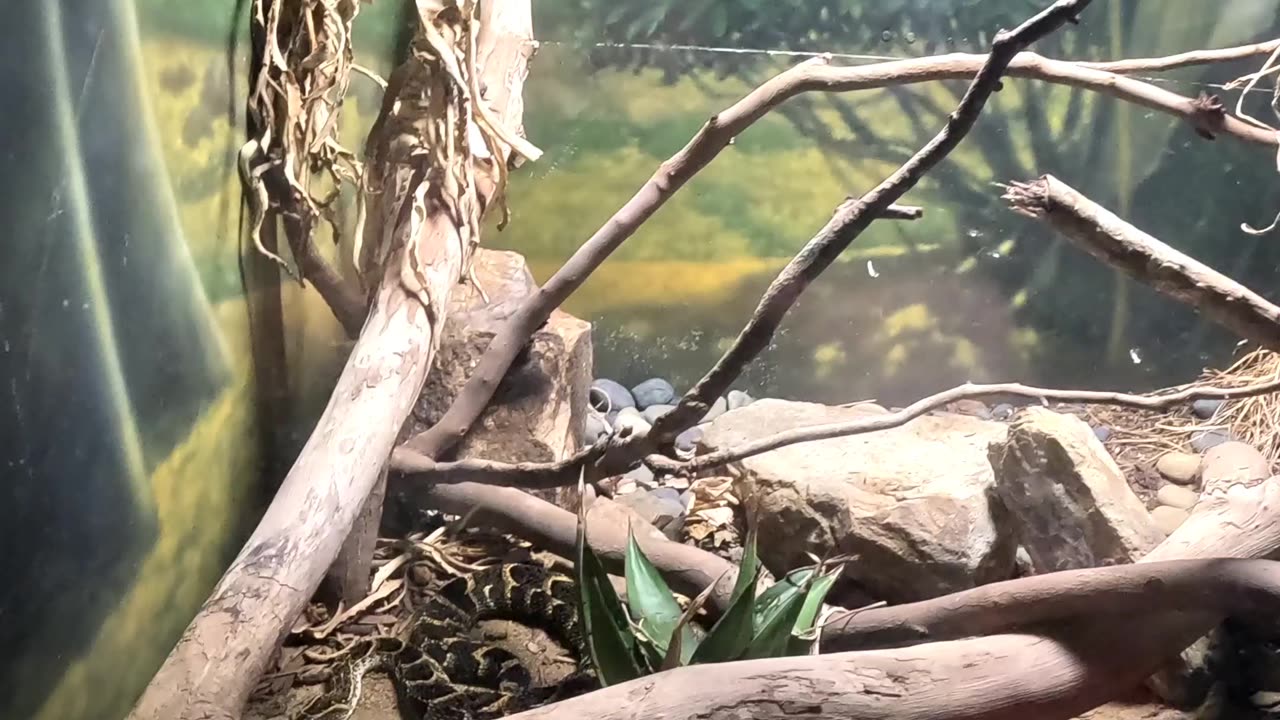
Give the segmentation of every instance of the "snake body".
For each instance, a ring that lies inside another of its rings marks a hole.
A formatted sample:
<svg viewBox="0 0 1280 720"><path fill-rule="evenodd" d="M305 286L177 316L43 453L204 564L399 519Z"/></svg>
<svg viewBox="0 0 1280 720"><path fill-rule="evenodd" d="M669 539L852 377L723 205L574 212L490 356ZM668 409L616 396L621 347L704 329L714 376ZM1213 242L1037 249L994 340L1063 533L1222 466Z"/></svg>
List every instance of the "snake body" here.
<svg viewBox="0 0 1280 720"><path fill-rule="evenodd" d="M326 691L306 704L294 720L347 720L354 711L362 690L364 673L376 669L388 671L395 685L402 715L408 720L489 720L576 695L596 687L596 679L586 664L585 639L578 616L574 581L568 576L532 563L507 563L450 580L413 615L405 638L381 637L358 640L335 669ZM574 653L579 663L574 673L555 687L534 687L529 669L511 652L472 637L478 622L491 619L512 620L544 631Z"/></svg>

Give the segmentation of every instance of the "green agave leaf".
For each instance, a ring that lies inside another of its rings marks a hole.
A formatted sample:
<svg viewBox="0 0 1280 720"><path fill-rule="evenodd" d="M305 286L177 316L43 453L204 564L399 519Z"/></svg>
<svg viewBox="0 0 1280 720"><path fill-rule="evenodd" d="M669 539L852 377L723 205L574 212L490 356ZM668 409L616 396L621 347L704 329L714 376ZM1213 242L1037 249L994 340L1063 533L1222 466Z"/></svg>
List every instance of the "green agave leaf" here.
<svg viewBox="0 0 1280 720"><path fill-rule="evenodd" d="M702 639L698 633L694 632L685 633L684 629L691 629L691 620L703 606L722 578L723 574L695 597L691 601L681 616L677 624L677 632L673 632L671 644L659 668L662 671L689 664L692 656Z"/></svg>
<svg viewBox="0 0 1280 720"><path fill-rule="evenodd" d="M680 625L682 610L659 572L646 557L629 526L628 544L624 562L627 587L627 601L631 614L644 634L652 641L657 651L657 660L651 666L660 666L671 643L673 633L680 627L682 652L682 658L687 661L697 643L693 636L693 629L686 624Z"/></svg>
<svg viewBox="0 0 1280 720"><path fill-rule="evenodd" d="M612 585L602 563L586 542L586 529L584 481L580 475L579 486L581 500L578 515L575 573L579 592L579 610L589 654L602 686L608 686L639 677L645 673L638 660L635 643L623 605Z"/></svg>
<svg viewBox="0 0 1280 720"><path fill-rule="evenodd" d="M816 631L814 627L826 596L843 569L843 565L838 565L831 571L824 574L814 581L806 594L803 606L794 623L793 634L788 643L787 654L792 655L807 654L816 638Z"/></svg>
<svg viewBox="0 0 1280 720"><path fill-rule="evenodd" d="M803 568L793 571L764 591L755 600L755 623L757 627L762 627L777 610L782 602L792 595L802 593L806 590L813 572L813 568Z"/></svg>
<svg viewBox="0 0 1280 720"><path fill-rule="evenodd" d="M690 664L724 662L739 659L755 635L755 616L754 587L758 576L759 564L756 552L756 536L753 528L748 533L744 547L743 558L728 608L690 657Z"/></svg>
<svg viewBox="0 0 1280 720"><path fill-rule="evenodd" d="M640 632L637 627L636 645L640 653L645 675L654 673L660 668L665 660L667 651L658 647L651 638Z"/></svg>
<svg viewBox="0 0 1280 720"><path fill-rule="evenodd" d="M744 654L744 659L780 657L787 653L794 626L805 604L805 595L800 591L788 596L778 604L777 611L772 614L751 641Z"/></svg>

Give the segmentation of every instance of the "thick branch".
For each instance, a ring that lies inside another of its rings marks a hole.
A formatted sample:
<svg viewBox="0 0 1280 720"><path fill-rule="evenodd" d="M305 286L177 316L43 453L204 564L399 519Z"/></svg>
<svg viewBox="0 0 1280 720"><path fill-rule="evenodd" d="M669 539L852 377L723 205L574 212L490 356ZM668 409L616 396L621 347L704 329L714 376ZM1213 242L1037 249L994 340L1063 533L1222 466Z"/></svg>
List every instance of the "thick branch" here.
<svg viewBox="0 0 1280 720"><path fill-rule="evenodd" d="M406 443L407 447L432 458L438 455L461 439L485 407L525 341L571 293L676 192L753 123L794 95L813 91L844 92L951 79L970 79L987 59L983 55L953 54L931 58L906 60L855 67L831 67L820 57L779 74L721 113L712 117L682 150L663 163L639 191L601 227L509 321L495 337L471 377L439 423ZM1188 53L1171 57L1087 65L1047 59L1031 53L1021 53L1008 64L1007 75L1081 87L1184 118L1198 127L1211 127L1249 142L1275 145L1275 137L1225 114L1207 111L1194 99L1113 73L1161 70L1270 53L1273 42L1243 47Z"/></svg>
<svg viewBox="0 0 1280 720"><path fill-rule="evenodd" d="M1280 563L1271 560L1215 558L1165 561L1064 571L990 584L938 598L894 607L871 609L853 613L828 625L823 632L823 648L835 651L885 648L1019 631L1030 626L1107 615L1135 615L1188 611L1252 617L1274 617L1280 609Z"/></svg>
<svg viewBox="0 0 1280 720"><path fill-rule="evenodd" d="M423 505L461 516L475 511L468 521L474 525L486 525L510 532L540 547L565 557L575 557L577 522L575 514L518 490L467 483L411 488L411 495ZM711 607L722 611L727 606L737 575L737 568L723 558L685 544L638 534L637 538L646 554L675 590L693 598L718 579L717 588L708 599ZM605 563L610 572L621 574L627 542L627 527L593 523L588 520L588 542Z"/></svg>
<svg viewBox="0 0 1280 720"><path fill-rule="evenodd" d="M368 312L368 303L355 288L344 280L341 276L324 258L314 244L314 233L306 227L304 221L296 215L286 217L285 228L291 251L304 279L311 282L342 326L347 336L353 339L358 337ZM278 191L287 192L287 184L280 183Z"/></svg>
<svg viewBox="0 0 1280 720"><path fill-rule="evenodd" d="M1140 281L1166 296L1191 306L1210 319L1251 341L1275 351L1280 351L1280 309L1243 285L1144 233L1052 176L1047 175L1031 183L1012 183L1004 196L1015 211L1046 221L1075 245L1096 258Z"/></svg>
<svg viewBox="0 0 1280 720"><path fill-rule="evenodd" d="M1009 720L1066 720L1128 692L1166 656L1193 638L1157 630L1168 623L1159 617L1142 619L1143 626L1157 631L1132 635L1134 620L1128 618L1057 630L1054 637L1007 635L931 644L910 648L693 665L623 683L559 703L508 717L512 720L634 720L739 720Z"/></svg>
<svg viewBox="0 0 1280 720"><path fill-rule="evenodd" d="M1273 562L1216 559L1226 557L1269 557L1280 545L1280 525L1275 514L1280 497L1280 478L1252 487L1226 482L1210 485L1188 521L1136 565L1071 571L1001 583L914 604L859 612L823 634L823 650L891 643L908 647L685 668L649 677L514 717L524 720L553 716L559 719L688 718L693 707L701 718L861 718L867 720L985 720L1027 718L1065 720L1130 690L1230 611L1268 621L1274 617L1280 588L1280 565ZM1036 626L1041 635L1001 635L915 644L923 640L1012 630L1027 631Z"/></svg>

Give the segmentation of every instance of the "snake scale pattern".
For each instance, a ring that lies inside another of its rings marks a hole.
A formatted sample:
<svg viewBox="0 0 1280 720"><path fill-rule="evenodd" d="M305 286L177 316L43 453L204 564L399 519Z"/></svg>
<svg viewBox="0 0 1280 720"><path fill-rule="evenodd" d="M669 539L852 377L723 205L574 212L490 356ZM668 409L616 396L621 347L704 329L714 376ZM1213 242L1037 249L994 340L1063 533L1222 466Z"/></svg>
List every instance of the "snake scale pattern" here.
<svg viewBox="0 0 1280 720"><path fill-rule="evenodd" d="M396 688L399 707L405 720L490 720L577 695L598 687L594 674L590 671L576 601L574 579L534 563L507 563L449 580L415 612L404 639L387 636L356 641L334 670L326 690L293 715L293 720L347 720L354 712L362 690L364 673L377 669L388 671ZM513 621L542 630L575 654L579 666L570 676L554 687L534 687L529 669L511 652L473 637L478 622L492 619Z"/></svg>

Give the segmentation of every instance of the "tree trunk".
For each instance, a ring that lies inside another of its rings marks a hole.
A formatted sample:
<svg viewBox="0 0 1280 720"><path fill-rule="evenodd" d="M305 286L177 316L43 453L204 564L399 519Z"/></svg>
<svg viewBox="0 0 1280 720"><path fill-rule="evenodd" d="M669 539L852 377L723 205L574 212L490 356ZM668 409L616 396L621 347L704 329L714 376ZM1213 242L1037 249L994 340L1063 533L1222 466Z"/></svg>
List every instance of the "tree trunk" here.
<svg viewBox="0 0 1280 720"><path fill-rule="evenodd" d="M230 719L239 717L249 694L275 651L335 560L383 470L401 428L429 371L449 292L464 275L471 244L481 208L488 206L498 188L476 172L475 197L450 196L450 187L426 187L425 213L402 213L403 199L423 189L412 184L400 194L393 170L388 175L386 203L377 213L371 202L369 221L396 222L370 313L321 418L260 523L140 699L129 718L136 720ZM521 105L510 97L519 95L532 49L529 0L503 0L485 5L479 43L486 98L498 119L509 127L519 127ZM420 263L412 271L419 287L406 288L406 252ZM443 72L429 72L424 80L414 76L407 85L445 82ZM429 97L438 106L451 94L439 91ZM420 164L412 167L418 177L431 176ZM431 147L434 156L445 154L443 148Z"/></svg>

